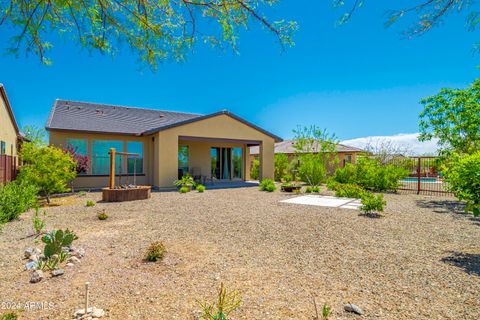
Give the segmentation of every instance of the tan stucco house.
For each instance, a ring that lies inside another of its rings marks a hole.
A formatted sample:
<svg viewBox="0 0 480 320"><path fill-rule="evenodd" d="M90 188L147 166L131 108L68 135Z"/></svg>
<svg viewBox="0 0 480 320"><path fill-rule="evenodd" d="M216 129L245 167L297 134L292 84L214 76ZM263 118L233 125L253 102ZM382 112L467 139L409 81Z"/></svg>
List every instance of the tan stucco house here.
<svg viewBox="0 0 480 320"><path fill-rule="evenodd" d="M15 119L14 114L6 93L4 86L0 83L0 155L17 156L17 151L19 142L21 137L17 123Z"/></svg>
<svg viewBox="0 0 480 320"><path fill-rule="evenodd" d="M227 111L223 111L206 115L81 102L56 99L45 128L49 131L50 144L63 148L74 147L77 153L89 157L88 172L80 173L73 183L75 188L100 188L108 185L109 165L109 149L114 148L119 151L137 154L139 157L117 157L115 172L131 176L135 174L137 184L150 185L160 188L172 188L174 181L187 172L201 177L207 181L241 181L249 180L250 164L248 160L249 148L254 145L259 147L260 171L261 178L272 178L274 169L274 144L282 139Z"/></svg>
<svg viewBox="0 0 480 320"><path fill-rule="evenodd" d="M339 161L337 166L343 167L346 163L350 163L355 164L358 156L367 153L364 150L354 147L341 144L336 144L336 151ZM295 157L296 153L295 144L295 140L285 140L275 144L275 154L286 154L291 162ZM256 146L252 146L250 149L250 162L259 157L259 148Z"/></svg>

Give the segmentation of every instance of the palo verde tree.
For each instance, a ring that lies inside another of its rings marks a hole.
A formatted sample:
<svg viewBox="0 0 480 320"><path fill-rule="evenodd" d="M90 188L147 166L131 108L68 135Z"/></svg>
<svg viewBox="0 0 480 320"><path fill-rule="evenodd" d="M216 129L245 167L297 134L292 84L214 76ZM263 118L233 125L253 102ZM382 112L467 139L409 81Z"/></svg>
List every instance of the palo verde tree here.
<svg viewBox="0 0 480 320"><path fill-rule="evenodd" d="M142 61L155 68L159 62L170 60L183 61L196 42L202 41L216 46L229 47L236 51L240 30L248 28L251 23L258 23L274 35L282 48L293 45L292 34L297 28L296 22L280 20L270 21L261 11L280 2L276 0L166 0L159 1L91 0L74 1L70 0L36 1L0 0L0 26L14 29L16 33L11 39L10 53L16 55L24 51L33 53L39 57L44 64L52 62L46 57L46 51L53 46L47 39L51 39L50 33L55 32L66 36L87 49L110 54L115 53L119 43L125 43L137 53Z"/></svg>
<svg viewBox="0 0 480 320"><path fill-rule="evenodd" d="M325 179L329 169L333 169L334 165L339 161L336 152L336 145L338 141L334 134L330 134L325 130L320 129L313 125L312 126L300 127L293 131L294 135L295 144L294 144L296 156L299 162L297 170L301 180L314 187L320 185Z"/></svg>
<svg viewBox="0 0 480 320"><path fill-rule="evenodd" d="M421 100L425 108L420 115L420 140L425 141L434 138L438 138L442 154L446 155L453 152L461 154L469 154L480 150L480 79L476 79L467 89L443 89L437 94Z"/></svg>

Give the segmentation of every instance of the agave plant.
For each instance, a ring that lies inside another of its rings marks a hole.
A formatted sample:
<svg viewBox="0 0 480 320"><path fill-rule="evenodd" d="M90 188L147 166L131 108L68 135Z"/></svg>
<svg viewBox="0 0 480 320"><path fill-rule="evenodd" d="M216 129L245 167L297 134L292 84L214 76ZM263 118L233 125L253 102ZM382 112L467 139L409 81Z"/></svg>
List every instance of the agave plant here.
<svg viewBox="0 0 480 320"><path fill-rule="evenodd" d="M56 254L60 254L62 251L62 247L69 247L75 239L79 239L74 232L67 229L65 231L61 230L53 230L48 233L42 238L42 242L45 243L44 254L47 258L52 256Z"/></svg>
<svg viewBox="0 0 480 320"><path fill-rule="evenodd" d="M186 174L186 175L182 177L182 178L174 182L177 187L186 187L191 189L191 188L195 186L195 182L193 178L190 174Z"/></svg>

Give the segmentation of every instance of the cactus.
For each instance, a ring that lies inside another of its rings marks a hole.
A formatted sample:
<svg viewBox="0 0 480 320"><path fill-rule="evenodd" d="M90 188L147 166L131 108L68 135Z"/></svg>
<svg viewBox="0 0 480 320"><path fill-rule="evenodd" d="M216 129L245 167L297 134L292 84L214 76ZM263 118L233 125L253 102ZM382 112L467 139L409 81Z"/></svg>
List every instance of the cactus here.
<svg viewBox="0 0 480 320"><path fill-rule="evenodd" d="M62 250L62 247L69 247L74 240L78 239L75 233L67 229L65 231L61 230L54 230L48 233L41 239L45 243L44 254L47 258L55 254L60 254Z"/></svg>

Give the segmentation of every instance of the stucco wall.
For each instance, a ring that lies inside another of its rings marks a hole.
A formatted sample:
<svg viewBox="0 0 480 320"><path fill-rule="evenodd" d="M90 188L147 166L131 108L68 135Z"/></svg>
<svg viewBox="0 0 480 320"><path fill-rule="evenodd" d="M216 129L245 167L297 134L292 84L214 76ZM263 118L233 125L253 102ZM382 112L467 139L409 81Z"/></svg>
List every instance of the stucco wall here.
<svg viewBox="0 0 480 320"><path fill-rule="evenodd" d="M177 179L178 171L178 147L179 136L244 140L258 141L262 143L261 152L262 163L261 167L262 177L269 178L273 178L274 140L273 138L241 122L234 119L227 115L222 114L214 117L158 132L155 139L158 143L159 172L155 174L154 181L155 185L161 188L166 188L171 187L173 181ZM198 150L202 155L199 160L199 165L207 170L206 162L210 160L210 155L206 153L206 148L202 151Z"/></svg>
<svg viewBox="0 0 480 320"><path fill-rule="evenodd" d="M65 132L50 130L50 144L62 148L66 147L67 143L67 139L87 139L87 147L91 156L92 152L92 140L119 140L124 142L124 146L127 141L143 142L144 164L144 174L136 177L137 184L142 185L149 185L153 184L153 176L154 172L153 163L153 155L154 141L152 140L153 136L144 136L140 137L136 136L118 135L94 134L87 133ZM73 182L73 188L100 188L108 186L109 182L108 176L91 176L91 168L89 168L89 174L85 175L79 175ZM129 182L133 184L133 177L129 177ZM126 177L123 177L123 182L126 182ZM126 166L124 166L124 172L126 172ZM119 151L127 151L125 150L116 150Z"/></svg>
<svg viewBox="0 0 480 320"><path fill-rule="evenodd" d="M17 133L13 124L10 116L7 110L6 103L0 94L0 140L6 142L5 151L6 155L10 155L17 156ZM13 153L11 152L13 147Z"/></svg>

